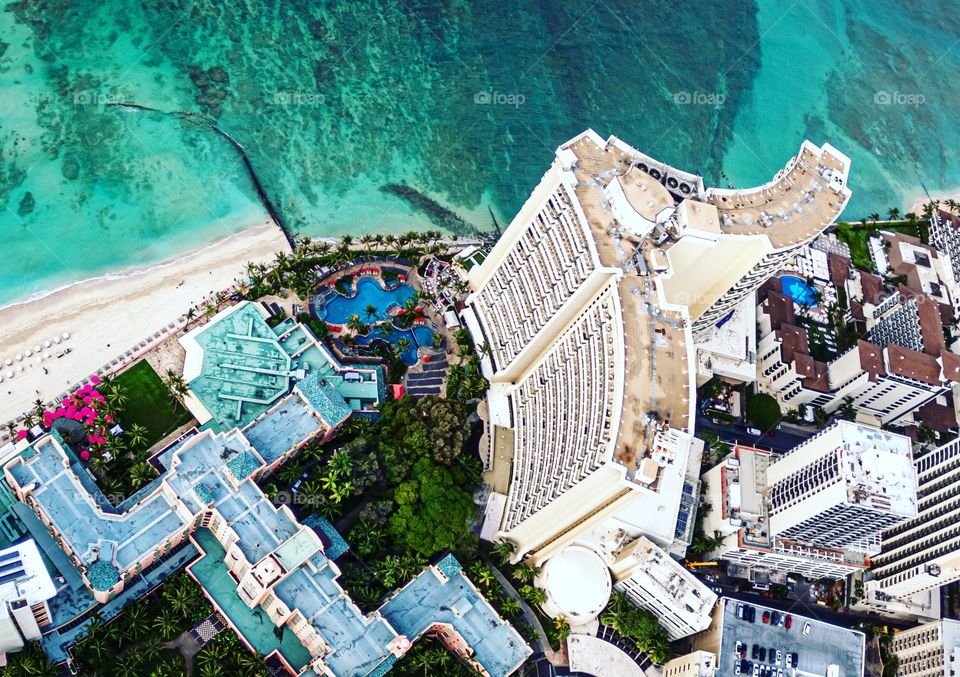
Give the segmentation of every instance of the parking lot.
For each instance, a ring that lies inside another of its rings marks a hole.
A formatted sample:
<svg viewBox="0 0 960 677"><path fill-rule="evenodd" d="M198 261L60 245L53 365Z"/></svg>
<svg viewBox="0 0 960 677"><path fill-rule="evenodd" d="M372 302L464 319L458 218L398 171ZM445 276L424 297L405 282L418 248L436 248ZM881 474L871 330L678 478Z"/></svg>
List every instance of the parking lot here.
<svg viewBox="0 0 960 677"><path fill-rule="evenodd" d="M835 665L839 667L838 677L858 677L862 676L865 636L861 633L812 619L792 614L792 627L788 631L785 626L773 626L762 621L763 611L769 611L771 615L776 610L754 604L756 611L756 620L752 623L738 618L736 612L739 601L725 598L718 675L735 676L736 641L746 643L746 660L757 663L752 657L752 648L755 643L768 651L772 648L780 651L783 656L794 651L799 657L796 671L787 667L785 658L776 666L784 671L784 676L813 675L826 676L828 666ZM810 625L809 635L802 634L806 623ZM771 665L770 656L761 664Z"/></svg>

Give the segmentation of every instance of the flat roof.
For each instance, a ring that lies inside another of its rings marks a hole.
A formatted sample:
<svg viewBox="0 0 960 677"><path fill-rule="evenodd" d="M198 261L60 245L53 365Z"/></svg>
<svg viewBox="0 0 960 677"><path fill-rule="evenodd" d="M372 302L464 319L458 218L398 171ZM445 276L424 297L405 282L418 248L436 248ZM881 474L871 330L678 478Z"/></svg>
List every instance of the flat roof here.
<svg viewBox="0 0 960 677"><path fill-rule="evenodd" d="M105 556L113 556L119 568L124 569L136 562L146 553L185 527L188 521L178 513L175 504L161 492L151 494L125 513L110 513L100 507L69 465L67 456L53 437L48 435L39 440L7 468L20 488L36 482L36 487L31 494L43 512L54 524L71 550L88 567Z"/></svg>
<svg viewBox="0 0 960 677"><path fill-rule="evenodd" d="M450 624L475 652L473 658L481 664L492 677L505 677L515 670L532 652L514 628L500 617L466 577L460 568L444 566L445 575L438 575L431 566L403 588L381 608L380 612L397 632L412 639L417 637L435 623Z"/></svg>
<svg viewBox="0 0 960 677"><path fill-rule="evenodd" d="M915 516L917 511L916 491L917 487L916 471L912 456L912 443L908 437L842 420L839 424L843 442L841 468L848 484L848 495L852 503L865 504L909 517Z"/></svg>
<svg viewBox="0 0 960 677"><path fill-rule="evenodd" d="M766 648L799 654L797 674L826 677L830 666L837 666L838 671L834 677L862 677L864 668L865 637L863 633L792 613L792 626L790 630L762 622L761 616L765 610L772 612L785 613L775 609L724 597L721 620L722 624L721 641L716 677L734 676L735 645L738 640L747 644L747 661L750 657L753 644ZM736 609L741 602L757 608L755 622L751 623L737 618ZM809 634L804 635L803 630L808 622L810 626ZM782 660L779 667L786 668Z"/></svg>

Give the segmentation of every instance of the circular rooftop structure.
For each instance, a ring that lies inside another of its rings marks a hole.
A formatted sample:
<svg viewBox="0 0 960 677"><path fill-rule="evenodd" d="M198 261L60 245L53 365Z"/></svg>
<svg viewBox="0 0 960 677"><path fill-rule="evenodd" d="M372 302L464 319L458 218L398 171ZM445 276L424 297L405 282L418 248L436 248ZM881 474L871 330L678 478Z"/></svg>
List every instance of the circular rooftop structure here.
<svg viewBox="0 0 960 677"><path fill-rule="evenodd" d="M556 617L562 615L573 625L584 624L596 618L605 607L610 597L612 586L611 576L608 567L599 555L586 547L574 545L564 549L547 561L543 568L540 579L548 599L543 609L550 615Z"/></svg>

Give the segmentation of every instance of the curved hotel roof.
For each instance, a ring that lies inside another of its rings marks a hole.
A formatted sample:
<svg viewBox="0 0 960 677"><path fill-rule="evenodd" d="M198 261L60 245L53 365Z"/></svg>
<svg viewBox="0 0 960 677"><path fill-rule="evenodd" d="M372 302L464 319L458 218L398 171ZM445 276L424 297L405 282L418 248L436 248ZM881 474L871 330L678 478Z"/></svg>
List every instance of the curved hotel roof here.
<svg viewBox="0 0 960 677"><path fill-rule="evenodd" d="M554 163L484 262L468 271L471 289L465 320L477 338L491 346L483 367L490 378L489 481L506 499L499 530L518 545L517 554L555 552L571 532L580 532L607 517L633 536L648 533L666 547L673 538L686 476L692 458L690 429L695 397L691 322L746 275L774 249L816 236L839 212L846 200L834 190L845 182L847 161L840 153L805 142L800 153L771 183L748 191L705 190L701 179L654 161L613 137L605 141L590 129L559 148ZM718 241L726 239L730 265L717 266ZM642 508L628 509L638 495L647 497Z"/></svg>

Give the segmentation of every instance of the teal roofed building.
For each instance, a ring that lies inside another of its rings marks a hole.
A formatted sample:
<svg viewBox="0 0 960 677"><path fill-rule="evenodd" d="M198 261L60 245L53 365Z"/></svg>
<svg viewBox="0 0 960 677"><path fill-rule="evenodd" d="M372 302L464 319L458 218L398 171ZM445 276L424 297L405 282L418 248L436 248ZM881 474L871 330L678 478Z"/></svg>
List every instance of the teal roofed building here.
<svg viewBox="0 0 960 677"><path fill-rule="evenodd" d="M381 366L345 366L305 326L288 319L273 327L268 324L266 311L258 303L242 302L223 311L179 339L185 350L184 378L190 389L184 402L203 427L218 431L241 428L271 471L311 438L330 439L338 427L355 411L370 416L386 395L385 372Z"/></svg>
<svg viewBox="0 0 960 677"><path fill-rule="evenodd" d="M457 560L451 554L427 569L372 614L363 614L339 583L341 572L334 559L347 546L328 522L299 522L287 506L275 506L255 483L267 465L262 455L238 428L219 433L207 428L188 439L173 452L169 467L152 489L125 510L112 512L98 504L72 471L68 457L56 438L44 435L3 469L18 499L30 504L71 557L96 600L105 605L138 578L139 573L167 555L187 537L202 555L186 567L249 650L283 663L292 674L352 676L385 675L419 636L435 636L454 653L493 677L510 674L531 651L466 579Z"/></svg>

